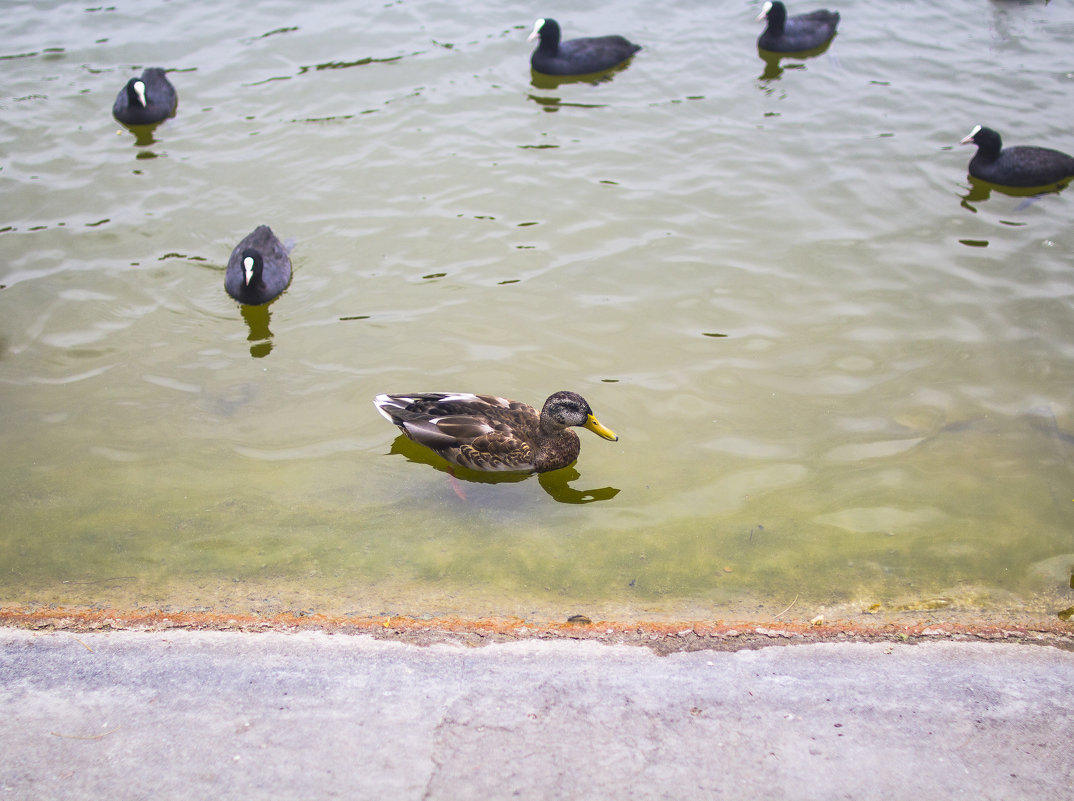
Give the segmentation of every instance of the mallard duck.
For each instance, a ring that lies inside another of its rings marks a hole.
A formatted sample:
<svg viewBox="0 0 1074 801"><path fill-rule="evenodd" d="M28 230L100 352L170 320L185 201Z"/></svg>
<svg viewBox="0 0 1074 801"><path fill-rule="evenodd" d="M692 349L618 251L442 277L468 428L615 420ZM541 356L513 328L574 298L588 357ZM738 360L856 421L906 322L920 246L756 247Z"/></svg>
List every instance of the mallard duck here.
<svg viewBox="0 0 1074 801"><path fill-rule="evenodd" d="M531 56L531 67L538 72L550 75L582 75L599 72L610 69L625 61L642 48L619 35L579 38L560 42L561 34L559 25L554 19L546 18L537 20L528 41L540 38L540 43Z"/></svg>
<svg viewBox="0 0 1074 801"><path fill-rule="evenodd" d="M163 69L154 67L145 69L140 77L130 79L118 94L113 107L113 115L120 122L126 125L150 125L158 123L174 114L177 104L177 92L167 78Z"/></svg>
<svg viewBox="0 0 1074 801"><path fill-rule="evenodd" d="M274 299L286 289L291 279L291 264L287 248L275 235L269 226L260 225L240 242L232 251L225 274L225 289L235 300L247 305L262 305Z"/></svg>
<svg viewBox="0 0 1074 801"><path fill-rule="evenodd" d="M581 426L608 440L615 441L619 438L597 420L586 400L574 392L559 391L547 399L540 414L529 404L494 396L458 393L380 394L373 400L380 413L413 441L429 448L450 462L477 471L544 472L566 467L577 459L580 449L579 437L567 427Z"/></svg>
<svg viewBox="0 0 1074 801"><path fill-rule="evenodd" d="M1015 187L1034 187L1060 183L1074 176L1074 157L1052 149L1035 146L1018 146L1003 148L1001 136L992 129L977 125L959 144L977 144L978 149L968 166L969 175L994 184Z"/></svg>
<svg viewBox="0 0 1074 801"><path fill-rule="evenodd" d="M834 36L840 17L839 13L823 9L788 17L784 3L777 0L765 3L757 20L767 20L767 27L758 40L759 49L771 52L796 53L818 49L824 45Z"/></svg>

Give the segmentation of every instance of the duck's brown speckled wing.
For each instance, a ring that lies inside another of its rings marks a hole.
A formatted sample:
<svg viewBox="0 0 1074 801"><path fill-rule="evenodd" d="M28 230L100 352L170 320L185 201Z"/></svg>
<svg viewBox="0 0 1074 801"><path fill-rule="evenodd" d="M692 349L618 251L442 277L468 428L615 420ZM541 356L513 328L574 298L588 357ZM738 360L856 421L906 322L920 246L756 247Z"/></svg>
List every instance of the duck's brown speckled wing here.
<svg viewBox="0 0 1074 801"><path fill-rule="evenodd" d="M480 471L532 471L535 467L534 444L539 418L537 411L527 404L495 396L464 393L418 393L406 395L378 395L374 401L380 413L396 425L412 440L431 449L455 464Z"/></svg>

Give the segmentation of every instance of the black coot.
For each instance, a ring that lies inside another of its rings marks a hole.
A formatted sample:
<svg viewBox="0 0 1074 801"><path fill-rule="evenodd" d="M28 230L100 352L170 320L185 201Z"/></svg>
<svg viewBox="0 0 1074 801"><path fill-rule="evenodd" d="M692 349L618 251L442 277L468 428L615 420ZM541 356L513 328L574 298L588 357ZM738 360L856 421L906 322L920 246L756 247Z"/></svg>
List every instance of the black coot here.
<svg viewBox="0 0 1074 801"><path fill-rule="evenodd" d="M809 51L822 47L834 36L840 17L839 13L823 9L788 17L784 3L776 0L764 4L758 20L767 19L767 27L757 41L760 49L772 52L792 53Z"/></svg>
<svg viewBox="0 0 1074 801"><path fill-rule="evenodd" d="M287 248L274 234L269 226L261 225L239 243L232 252L227 267L225 278L225 288L229 295L241 303L249 305L262 305L274 299L286 289L291 279L291 264Z"/></svg>
<svg viewBox="0 0 1074 801"><path fill-rule="evenodd" d="M113 108L113 115L120 122L126 125L149 125L158 123L175 114L177 103L177 93L165 75L164 70L159 68L146 68L140 77L130 79L117 96Z"/></svg>
<svg viewBox="0 0 1074 801"><path fill-rule="evenodd" d="M1003 148L1000 135L992 129L977 125L959 144L977 144L978 150L969 163L969 175L995 184L1014 187L1027 187L1044 186L1059 183L1074 177L1074 157L1052 149L1034 146L1018 146Z"/></svg>
<svg viewBox="0 0 1074 801"><path fill-rule="evenodd" d="M560 26L554 19L546 18L536 20L533 31L528 38L529 42L539 37L540 43L531 56L531 65L537 72L552 75L583 75L607 70L620 64L642 48L619 35L579 38L561 42Z"/></svg>

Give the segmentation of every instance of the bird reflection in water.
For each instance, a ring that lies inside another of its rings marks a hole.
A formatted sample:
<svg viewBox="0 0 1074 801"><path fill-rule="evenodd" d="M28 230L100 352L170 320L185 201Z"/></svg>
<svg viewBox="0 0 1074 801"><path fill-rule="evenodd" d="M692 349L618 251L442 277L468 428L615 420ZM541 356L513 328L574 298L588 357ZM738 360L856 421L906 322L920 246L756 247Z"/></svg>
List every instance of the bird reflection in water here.
<svg viewBox="0 0 1074 801"><path fill-rule="evenodd" d="M273 346L272 339L273 335L269 327L271 316L268 305L255 306L242 304L240 307L243 318L246 322L248 329L247 341L251 343L250 354L252 358L262 358L270 354Z"/></svg>
<svg viewBox="0 0 1074 801"><path fill-rule="evenodd" d="M518 483L531 478L532 474L517 472L494 473L477 471L454 465L422 446L410 440L404 435L400 435L392 443L390 454L404 456L408 461L427 465L450 476L454 493L462 500L468 500L463 482L487 484ZM580 478L580 474L573 465L561 469L538 474L538 482L548 495L559 503L574 504L583 504L612 499L621 491L617 488L611 487L583 490L573 488L568 485Z"/></svg>
<svg viewBox="0 0 1074 801"><path fill-rule="evenodd" d="M531 85L535 88L541 90L553 90L563 85L572 84L585 84L596 85L611 82L617 74L624 71L628 65L623 64L614 68L599 72L581 75L548 75L531 69ZM597 105L581 104L566 104L569 105L578 105L582 107L601 107Z"/></svg>
<svg viewBox="0 0 1074 801"><path fill-rule="evenodd" d="M806 66L803 61L823 54L829 49L831 41L819 47L809 51L793 53L781 53L758 49L758 54L764 63L764 68L759 80L764 81L779 80L785 70L805 70ZM829 55L829 59L836 68L840 67L840 61L833 55ZM790 62L785 66L780 63L785 59Z"/></svg>
<svg viewBox="0 0 1074 801"><path fill-rule="evenodd" d="M961 200L960 206L976 214L977 209L973 204L989 200L993 191L1013 198L1022 198L1021 202L1015 207L1014 211L1021 211L1050 194L1057 194L1065 189L1070 181L1039 187L1013 187L996 184L971 176L966 176L969 185L967 193L960 196ZM1013 225L1021 225L1025 223L1009 223Z"/></svg>

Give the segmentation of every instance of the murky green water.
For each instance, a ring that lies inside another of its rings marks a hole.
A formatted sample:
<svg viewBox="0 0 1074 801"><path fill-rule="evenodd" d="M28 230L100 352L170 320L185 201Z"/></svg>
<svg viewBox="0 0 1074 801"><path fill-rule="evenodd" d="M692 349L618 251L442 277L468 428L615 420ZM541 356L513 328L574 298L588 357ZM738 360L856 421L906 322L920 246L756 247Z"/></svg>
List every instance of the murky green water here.
<svg viewBox="0 0 1074 801"><path fill-rule="evenodd" d="M756 54L757 2L579 3L553 9L520 3L311 3L8 3L1 25L0 379L3 515L0 552L0 602L405 614L765 617L796 601L790 617L906 607L1049 615L1070 603L1074 539L1074 200L1069 191L1031 201L969 186L969 149L952 146L978 122L998 129L1007 141L1074 150L1068 109L1074 106L1074 8L1063 2L838 3L842 31L827 54L770 68ZM580 391L621 440L609 444L585 432L577 472L456 487L374 411L376 392L485 391L538 403L559 388ZM525 38L537 13L558 16L567 36L621 31L646 48L609 82L534 86ZM223 269L233 245L260 222L297 241L291 288L265 312L245 314L223 292ZM112 100L135 66L165 66L180 95L178 114L141 145L109 117Z"/></svg>

